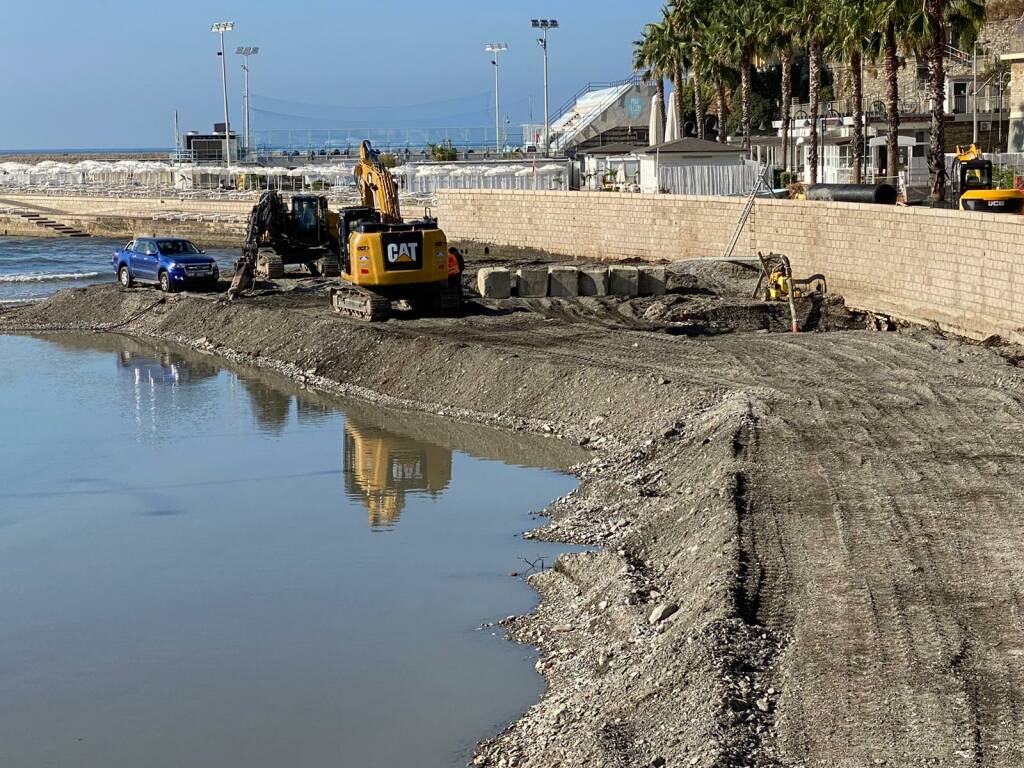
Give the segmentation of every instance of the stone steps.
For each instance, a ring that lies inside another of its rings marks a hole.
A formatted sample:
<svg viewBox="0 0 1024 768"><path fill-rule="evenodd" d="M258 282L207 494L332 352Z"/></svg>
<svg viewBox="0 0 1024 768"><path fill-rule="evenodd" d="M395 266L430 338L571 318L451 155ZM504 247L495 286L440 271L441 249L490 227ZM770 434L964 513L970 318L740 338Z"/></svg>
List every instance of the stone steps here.
<svg viewBox="0 0 1024 768"><path fill-rule="evenodd" d="M89 234L70 226L46 217L39 213L18 210L13 212L20 217L40 227L49 229L64 236L81 238L90 236Z"/></svg>

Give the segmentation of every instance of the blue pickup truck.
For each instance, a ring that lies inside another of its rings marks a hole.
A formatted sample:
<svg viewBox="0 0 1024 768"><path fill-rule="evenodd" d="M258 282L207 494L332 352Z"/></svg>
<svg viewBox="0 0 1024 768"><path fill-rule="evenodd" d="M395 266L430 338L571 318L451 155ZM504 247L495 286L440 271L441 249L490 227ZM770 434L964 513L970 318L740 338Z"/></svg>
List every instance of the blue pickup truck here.
<svg viewBox="0 0 1024 768"><path fill-rule="evenodd" d="M219 269L215 260L207 255L188 240L176 238L145 237L134 240L113 254L112 264L120 284L127 289L136 282L155 283L166 293L188 288L215 289L219 280Z"/></svg>

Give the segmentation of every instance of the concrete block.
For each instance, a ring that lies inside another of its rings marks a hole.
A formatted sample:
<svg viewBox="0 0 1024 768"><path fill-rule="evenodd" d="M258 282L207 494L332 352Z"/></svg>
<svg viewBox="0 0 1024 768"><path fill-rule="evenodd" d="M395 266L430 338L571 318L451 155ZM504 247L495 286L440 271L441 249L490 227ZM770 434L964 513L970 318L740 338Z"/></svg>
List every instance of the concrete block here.
<svg viewBox="0 0 1024 768"><path fill-rule="evenodd" d="M637 267L633 266L611 266L608 270L608 277L609 293L612 295L628 297L634 297L638 295L639 287L639 271Z"/></svg>
<svg viewBox="0 0 1024 768"><path fill-rule="evenodd" d="M549 295L553 297L575 297L579 295L579 271L576 267L564 266L553 266L549 268Z"/></svg>
<svg viewBox="0 0 1024 768"><path fill-rule="evenodd" d="M478 291L483 298L506 299L511 296L511 272L506 268L494 267L480 268L477 278Z"/></svg>
<svg viewBox="0 0 1024 768"><path fill-rule="evenodd" d="M522 268L517 270L517 296L522 297L543 297L547 295L548 287L548 272L547 268Z"/></svg>
<svg viewBox="0 0 1024 768"><path fill-rule="evenodd" d="M579 275L579 294L582 296L604 296L608 294L608 272L607 268L589 267L580 268Z"/></svg>
<svg viewBox="0 0 1024 768"><path fill-rule="evenodd" d="M666 270L662 267L640 267L638 278L638 291L640 296L659 296L666 294Z"/></svg>

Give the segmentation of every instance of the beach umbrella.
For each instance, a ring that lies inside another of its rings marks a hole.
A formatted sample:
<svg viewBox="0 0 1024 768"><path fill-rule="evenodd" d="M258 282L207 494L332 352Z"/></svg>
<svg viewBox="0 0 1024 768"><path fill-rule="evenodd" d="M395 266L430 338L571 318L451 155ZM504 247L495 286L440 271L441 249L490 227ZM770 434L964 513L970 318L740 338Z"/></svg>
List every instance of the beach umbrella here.
<svg viewBox="0 0 1024 768"><path fill-rule="evenodd" d="M673 91L669 98L668 107L668 115L664 138L666 142L677 141L681 135L681 126L679 126L677 118L677 106L678 96L676 91Z"/></svg>
<svg viewBox="0 0 1024 768"><path fill-rule="evenodd" d="M661 95L655 94L652 98L651 110L649 128L649 145L654 146L663 143L664 139L664 125L659 114L658 103L661 99Z"/></svg>

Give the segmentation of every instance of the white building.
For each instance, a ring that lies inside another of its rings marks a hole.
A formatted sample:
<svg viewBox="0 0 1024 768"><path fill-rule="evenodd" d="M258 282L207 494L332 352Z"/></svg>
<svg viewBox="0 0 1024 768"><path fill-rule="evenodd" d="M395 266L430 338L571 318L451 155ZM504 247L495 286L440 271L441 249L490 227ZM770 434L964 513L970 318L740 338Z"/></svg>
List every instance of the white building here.
<svg viewBox="0 0 1024 768"><path fill-rule="evenodd" d="M649 193L662 192L674 194L714 195L744 195L750 192L758 177L757 163L744 159L746 154L742 147L687 137L647 148L636 154L639 160L640 191Z"/></svg>

